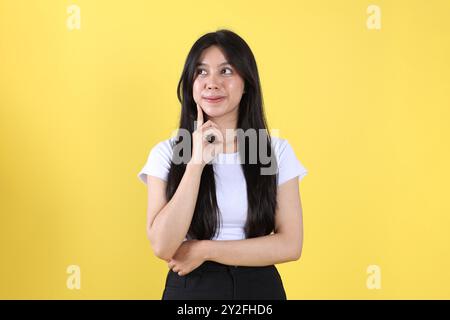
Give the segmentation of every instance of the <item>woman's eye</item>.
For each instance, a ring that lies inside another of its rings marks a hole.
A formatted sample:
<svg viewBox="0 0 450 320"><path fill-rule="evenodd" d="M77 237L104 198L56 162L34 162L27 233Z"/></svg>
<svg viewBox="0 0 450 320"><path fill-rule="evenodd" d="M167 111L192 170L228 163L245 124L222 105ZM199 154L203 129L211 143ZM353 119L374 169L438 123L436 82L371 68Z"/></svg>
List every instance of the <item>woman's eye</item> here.
<svg viewBox="0 0 450 320"><path fill-rule="evenodd" d="M197 69L197 74L200 75L204 75L208 72L204 69ZM225 71L225 74L232 74L232 69L230 68L225 68L221 70L224 71L228 70L230 72L226 73Z"/></svg>
<svg viewBox="0 0 450 320"><path fill-rule="evenodd" d="M228 70L231 71L227 74L231 74L232 73L232 69L230 68L225 68L222 70Z"/></svg>

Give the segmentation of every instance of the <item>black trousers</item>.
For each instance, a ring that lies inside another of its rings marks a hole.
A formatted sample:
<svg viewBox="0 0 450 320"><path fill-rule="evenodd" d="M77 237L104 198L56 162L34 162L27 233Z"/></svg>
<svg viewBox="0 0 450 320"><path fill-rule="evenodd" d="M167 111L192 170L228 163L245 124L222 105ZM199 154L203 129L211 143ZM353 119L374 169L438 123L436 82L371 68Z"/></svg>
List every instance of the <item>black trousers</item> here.
<svg viewBox="0 0 450 320"><path fill-rule="evenodd" d="M181 276L171 270L167 274L162 300L235 300L246 299L250 300L257 299L286 300L286 295L280 275L274 265L260 267L232 266L226 265L211 261L206 261L187 275Z"/></svg>

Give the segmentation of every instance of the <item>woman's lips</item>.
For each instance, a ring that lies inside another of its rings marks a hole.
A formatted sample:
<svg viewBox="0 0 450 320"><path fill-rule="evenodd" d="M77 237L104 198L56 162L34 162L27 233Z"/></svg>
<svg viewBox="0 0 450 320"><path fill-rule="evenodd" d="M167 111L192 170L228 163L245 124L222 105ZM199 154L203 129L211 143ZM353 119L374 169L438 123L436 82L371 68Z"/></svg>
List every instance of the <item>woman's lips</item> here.
<svg viewBox="0 0 450 320"><path fill-rule="evenodd" d="M226 98L224 97L213 97L209 98L207 97L202 98L209 103L216 103L220 102Z"/></svg>

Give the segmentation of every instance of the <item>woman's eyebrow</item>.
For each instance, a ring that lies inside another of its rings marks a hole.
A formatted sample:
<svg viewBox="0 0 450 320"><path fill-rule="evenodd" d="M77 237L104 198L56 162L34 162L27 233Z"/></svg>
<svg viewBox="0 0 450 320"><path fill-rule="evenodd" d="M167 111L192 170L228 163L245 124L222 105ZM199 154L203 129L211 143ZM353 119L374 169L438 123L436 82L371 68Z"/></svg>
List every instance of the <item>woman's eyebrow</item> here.
<svg viewBox="0 0 450 320"><path fill-rule="evenodd" d="M201 63L197 63L197 66L208 66L208 65L207 63L199 62ZM227 65L231 65L230 63L226 61L227 62L224 62L218 65L218 66Z"/></svg>

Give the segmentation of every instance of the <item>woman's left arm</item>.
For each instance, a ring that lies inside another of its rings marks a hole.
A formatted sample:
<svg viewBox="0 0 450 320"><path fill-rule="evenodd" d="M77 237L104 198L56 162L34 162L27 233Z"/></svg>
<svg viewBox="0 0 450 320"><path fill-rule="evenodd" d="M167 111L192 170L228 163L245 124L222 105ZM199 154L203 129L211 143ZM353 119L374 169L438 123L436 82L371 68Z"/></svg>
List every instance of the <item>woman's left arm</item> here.
<svg viewBox="0 0 450 320"><path fill-rule="evenodd" d="M263 266L298 260L301 256L303 241L303 232L302 209L299 188L298 177L295 177L280 185L277 194L278 205L275 217L275 227L274 234L253 238L241 240L203 240L199 245L204 255L205 260L210 260L229 265L250 266Z"/></svg>

